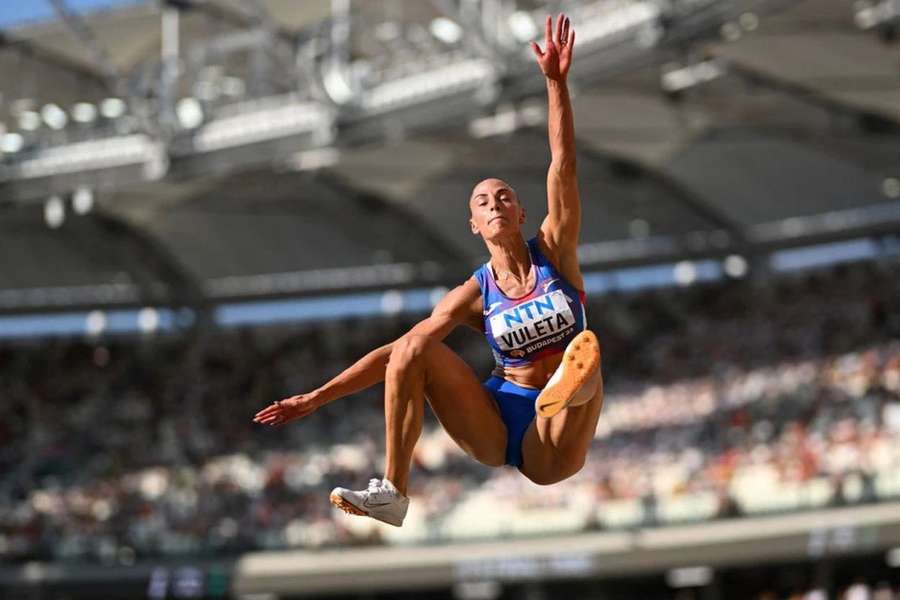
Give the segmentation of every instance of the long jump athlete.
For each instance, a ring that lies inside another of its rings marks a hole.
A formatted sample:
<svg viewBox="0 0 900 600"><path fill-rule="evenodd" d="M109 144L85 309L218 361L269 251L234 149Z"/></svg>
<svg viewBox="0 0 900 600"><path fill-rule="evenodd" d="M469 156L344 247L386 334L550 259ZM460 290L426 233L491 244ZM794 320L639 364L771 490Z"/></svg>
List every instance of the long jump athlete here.
<svg viewBox="0 0 900 600"><path fill-rule="evenodd" d="M428 316L396 341L374 350L317 390L278 401L255 414L254 422L277 426L306 416L324 404L385 381L386 463L384 479L372 479L367 490L353 491L340 487L331 492L331 502L348 513L367 516L400 527L408 510L407 488L412 454L423 427L424 402L427 398L441 425L466 453L488 466L511 465L536 484L547 485L567 479L582 468L598 422L603 399L599 344L595 335L586 329L584 285L576 254L581 216L577 184L573 116L567 85L575 35L567 17L561 13L554 28L552 17L547 17L543 52L537 43L530 43L546 82L549 104L549 138L552 156L547 179L548 213L535 236L526 242L521 231L526 215L513 188L502 180L490 178L476 184L469 200L471 232L483 238L491 257L469 279L448 293ZM468 364L442 342L455 326L466 325L485 334L497 362L491 377L482 384Z"/></svg>

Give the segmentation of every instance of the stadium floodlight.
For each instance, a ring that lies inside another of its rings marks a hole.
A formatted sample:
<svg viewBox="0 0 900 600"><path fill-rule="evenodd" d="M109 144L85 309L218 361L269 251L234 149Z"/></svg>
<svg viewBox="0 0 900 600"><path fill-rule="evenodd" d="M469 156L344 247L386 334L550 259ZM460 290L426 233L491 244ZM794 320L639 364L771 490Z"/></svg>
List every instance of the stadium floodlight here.
<svg viewBox="0 0 900 600"><path fill-rule="evenodd" d="M509 134L517 130L519 126L519 121L517 112L514 108L506 107L508 108L498 110L495 115L477 118L473 120L469 123L469 131L470 135L476 138L482 138L499 135Z"/></svg>
<svg viewBox="0 0 900 600"><path fill-rule="evenodd" d="M886 177L882 183L882 190L885 196L893 199L900 198L900 179L893 177Z"/></svg>
<svg viewBox="0 0 900 600"><path fill-rule="evenodd" d="M203 109L201 103L195 98L191 97L187 97L179 100L176 106L176 114L179 122L184 129L194 129L198 127L203 123L204 117Z"/></svg>
<svg viewBox="0 0 900 600"><path fill-rule="evenodd" d="M353 86L348 76L347 69L335 61L330 61L323 70L322 83L325 90L331 100L336 104L340 105L345 104L351 100L354 96Z"/></svg>
<svg viewBox="0 0 900 600"><path fill-rule="evenodd" d="M78 123L87 124L94 122L96 120L98 113L98 109L94 104L86 102L79 102L74 105L71 110L71 115L73 120Z"/></svg>
<svg viewBox="0 0 900 600"><path fill-rule="evenodd" d="M337 148L331 147L315 148L297 153L289 159L288 165L298 171L313 171L332 166L338 163L340 159L340 152Z"/></svg>
<svg viewBox="0 0 900 600"><path fill-rule="evenodd" d="M0 149L3 153L12 154L19 152L22 148L24 144L24 139L21 134L13 132L4 134L0 140Z"/></svg>
<svg viewBox="0 0 900 600"><path fill-rule="evenodd" d="M508 17L508 25L515 38L520 42L525 42L536 39L538 33L538 29L534 19L531 14L525 11L515 11Z"/></svg>
<svg viewBox="0 0 900 600"><path fill-rule="evenodd" d="M424 102L470 89L483 89L493 82L495 71L489 60L477 58L456 62L431 70L391 80L377 85L363 94L361 105L370 115Z"/></svg>
<svg viewBox="0 0 900 600"><path fill-rule="evenodd" d="M494 600L498 598L502 595L503 589L500 582L493 580L486 580L482 581L465 581L457 582L453 587L453 596L458 600Z"/></svg>
<svg viewBox="0 0 900 600"><path fill-rule="evenodd" d="M688 286L695 282L697 278L697 269L693 262L689 261L680 261L675 266L673 270L673 276L677 285L682 286Z"/></svg>
<svg viewBox="0 0 900 600"><path fill-rule="evenodd" d="M613 11L605 12L578 21L578 43L582 48L601 42L608 42L626 37L656 24L661 16L661 10L657 3L644 1L631 3L617 8ZM527 53L531 54L531 49L527 47Z"/></svg>
<svg viewBox="0 0 900 600"><path fill-rule="evenodd" d="M100 112L103 117L111 120L119 118L124 115L127 107L126 103L121 98L111 97L103 100L100 106Z"/></svg>
<svg viewBox="0 0 900 600"><path fill-rule="evenodd" d="M387 21L379 24L374 27L375 38L382 42L389 42L398 39L401 34L401 29L399 23L392 21Z"/></svg>
<svg viewBox="0 0 900 600"><path fill-rule="evenodd" d="M92 210L94 203L94 198L93 193L89 188L81 187L76 189L72 196L72 201L73 209L77 215L83 215L87 214Z"/></svg>
<svg viewBox="0 0 900 600"><path fill-rule="evenodd" d="M437 17L430 22L429 26L429 30L433 36L445 44L452 45L457 43L462 37L462 28L454 21L445 17Z"/></svg>
<svg viewBox="0 0 900 600"><path fill-rule="evenodd" d="M68 118L67 113L54 103L50 103L43 106L41 110L41 117L48 127L54 130L61 130L68 124Z"/></svg>
<svg viewBox="0 0 900 600"><path fill-rule="evenodd" d="M397 290L388 290L382 294L380 302L381 309L384 314L392 315L400 313L402 311L404 303L404 298L402 293Z"/></svg>
<svg viewBox="0 0 900 600"><path fill-rule="evenodd" d="M721 64L714 60L708 60L696 64L678 68L673 68L663 73L661 80L661 86L663 90L670 93L679 92L694 86L711 81L719 77L724 73L724 69Z"/></svg>
<svg viewBox="0 0 900 600"><path fill-rule="evenodd" d="M738 22L741 27L746 31L750 32L754 31L758 28L759 24L759 18L756 14L751 12L747 12L740 15Z"/></svg>
<svg viewBox="0 0 900 600"><path fill-rule="evenodd" d="M85 320L85 331L90 336L96 336L102 333L106 329L107 323L106 313L100 310L95 310L88 313L88 314Z"/></svg>
<svg viewBox="0 0 900 600"><path fill-rule="evenodd" d="M699 587L706 586L712 581L713 575L713 570L707 566L690 567L674 568L668 571L666 575L666 580L670 587L676 588Z"/></svg>
<svg viewBox="0 0 900 600"><path fill-rule="evenodd" d="M879 2L861 2L857 3L858 7L854 15L854 23L861 29L868 30L880 25L886 24L895 19L900 18L900 0L882 0Z"/></svg>
<svg viewBox="0 0 900 600"><path fill-rule="evenodd" d="M264 103L250 102L234 107L232 113L207 123L193 138L193 148L199 152L205 152L287 137L306 133L312 135L319 133L324 126L332 122L333 118L331 111L318 102L300 101L292 94L275 98L266 99Z"/></svg>
<svg viewBox="0 0 900 600"><path fill-rule="evenodd" d="M141 332L146 333L151 333L159 327L160 319L159 313L154 307L144 307L139 312L137 318L138 326Z"/></svg>
<svg viewBox="0 0 900 600"><path fill-rule="evenodd" d="M748 265L746 259L739 255L729 255L723 262L723 267L726 274L733 278L741 278L745 276L748 270Z"/></svg>
<svg viewBox="0 0 900 600"><path fill-rule="evenodd" d="M19 128L25 131L35 131L41 126L41 117L39 113L31 110L25 110L20 113L18 117Z"/></svg>
<svg viewBox="0 0 900 600"><path fill-rule="evenodd" d="M162 151L159 143L142 134L91 140L47 148L26 159L8 166L0 170L0 181L18 179L28 179L135 165L147 165L158 159Z"/></svg>
<svg viewBox="0 0 900 600"><path fill-rule="evenodd" d="M44 206L44 214L45 222L49 228L54 229L59 228L65 222L65 207L60 196L51 196L46 202Z"/></svg>

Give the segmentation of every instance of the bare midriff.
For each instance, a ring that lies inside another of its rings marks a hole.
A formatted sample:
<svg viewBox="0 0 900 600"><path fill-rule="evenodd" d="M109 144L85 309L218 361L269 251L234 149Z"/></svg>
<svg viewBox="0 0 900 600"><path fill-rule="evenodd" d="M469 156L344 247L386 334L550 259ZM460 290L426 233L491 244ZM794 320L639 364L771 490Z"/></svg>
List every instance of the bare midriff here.
<svg viewBox="0 0 900 600"><path fill-rule="evenodd" d="M515 367L497 365L493 370L492 375L505 379L519 386L536 389L543 389L562 361L563 353L561 352L527 365Z"/></svg>

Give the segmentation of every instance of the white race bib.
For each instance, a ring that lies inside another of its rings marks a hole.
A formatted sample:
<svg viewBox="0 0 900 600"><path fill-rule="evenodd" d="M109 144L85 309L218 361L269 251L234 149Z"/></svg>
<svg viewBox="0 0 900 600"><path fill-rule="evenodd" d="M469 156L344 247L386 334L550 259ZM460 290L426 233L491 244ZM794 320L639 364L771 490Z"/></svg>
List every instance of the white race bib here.
<svg viewBox="0 0 900 600"><path fill-rule="evenodd" d="M556 290L508 309L490 317L491 332L500 350L506 352L524 347L544 338L549 337L574 325L576 321L563 291Z"/></svg>

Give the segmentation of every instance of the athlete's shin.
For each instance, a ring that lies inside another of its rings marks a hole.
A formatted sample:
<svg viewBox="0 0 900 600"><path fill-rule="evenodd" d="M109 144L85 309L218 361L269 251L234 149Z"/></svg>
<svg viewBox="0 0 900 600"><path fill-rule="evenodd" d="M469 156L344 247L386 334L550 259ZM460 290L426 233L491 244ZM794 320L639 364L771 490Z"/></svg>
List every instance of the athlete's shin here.
<svg viewBox="0 0 900 600"><path fill-rule="evenodd" d="M385 477L391 481L402 494L406 496L412 454L423 427L425 374L422 357L427 341L415 338L399 340L392 352L385 379L385 404L386 450Z"/></svg>

